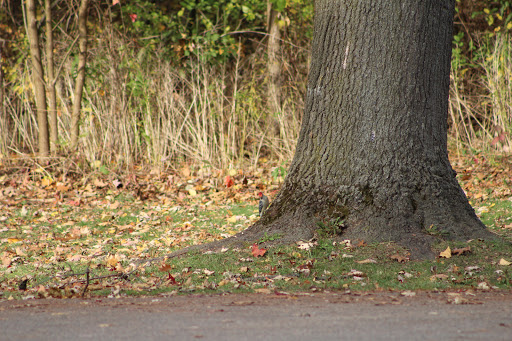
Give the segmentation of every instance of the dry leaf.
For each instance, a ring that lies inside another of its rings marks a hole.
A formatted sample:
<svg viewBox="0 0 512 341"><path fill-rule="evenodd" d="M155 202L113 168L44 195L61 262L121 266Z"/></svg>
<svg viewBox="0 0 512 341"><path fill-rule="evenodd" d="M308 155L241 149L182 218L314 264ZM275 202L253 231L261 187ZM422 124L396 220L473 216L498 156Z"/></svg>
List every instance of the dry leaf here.
<svg viewBox="0 0 512 341"><path fill-rule="evenodd" d="M498 264L503 266L507 266L511 264L512 264L512 263L508 261L503 258L501 258L499 262L498 263Z"/></svg>
<svg viewBox="0 0 512 341"><path fill-rule="evenodd" d="M212 271L208 269L203 269L203 273L208 276L210 276L214 274L215 272L216 271Z"/></svg>
<svg viewBox="0 0 512 341"><path fill-rule="evenodd" d="M107 265L112 268L116 267L116 266L121 258L117 255L109 255L106 260Z"/></svg>
<svg viewBox="0 0 512 341"><path fill-rule="evenodd" d="M452 251L452 255L461 255L465 253L469 253L471 252L471 248L469 246L467 247L461 248L457 248L453 250Z"/></svg>
<svg viewBox="0 0 512 341"><path fill-rule="evenodd" d="M260 293L266 294L270 294L273 292L270 289L266 288L258 288L254 290L255 292Z"/></svg>
<svg viewBox="0 0 512 341"><path fill-rule="evenodd" d="M356 261L356 263L363 264L373 263L377 263L377 261L373 259L367 259L360 261Z"/></svg>
<svg viewBox="0 0 512 341"><path fill-rule="evenodd" d="M267 250L265 249L259 249L257 244L255 242L252 246L252 248L251 252L254 257L257 257L264 256Z"/></svg>
<svg viewBox="0 0 512 341"><path fill-rule="evenodd" d="M230 187L234 185L234 181L229 175L224 178L224 182L225 186L229 188Z"/></svg>
<svg viewBox="0 0 512 341"><path fill-rule="evenodd" d="M443 274L435 274L437 275L432 275L430 278L431 281L435 281L437 279L447 279L448 277L447 275Z"/></svg>
<svg viewBox="0 0 512 341"><path fill-rule="evenodd" d="M408 261L409 259L408 257L404 257L398 254L396 254L389 257L394 260L395 260L400 263L404 263Z"/></svg>
<svg viewBox="0 0 512 341"><path fill-rule="evenodd" d="M168 264L162 264L159 268L158 267L159 271L163 272L167 272L172 270L172 266Z"/></svg>
<svg viewBox="0 0 512 341"><path fill-rule="evenodd" d="M296 243L298 244L298 248L304 250L308 250L314 246L315 244L311 242L307 242L299 241Z"/></svg>
<svg viewBox="0 0 512 341"><path fill-rule="evenodd" d="M442 257L447 258L451 258L452 255L450 247L447 247L447 249L445 251L441 252L439 256Z"/></svg>

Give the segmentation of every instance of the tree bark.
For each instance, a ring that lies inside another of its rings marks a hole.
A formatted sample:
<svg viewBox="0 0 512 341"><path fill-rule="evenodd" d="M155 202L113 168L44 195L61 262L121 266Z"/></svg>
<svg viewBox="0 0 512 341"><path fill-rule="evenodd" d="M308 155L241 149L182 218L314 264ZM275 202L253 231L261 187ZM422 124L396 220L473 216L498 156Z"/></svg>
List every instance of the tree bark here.
<svg viewBox="0 0 512 341"><path fill-rule="evenodd" d="M48 120L47 115L46 98L43 69L41 59L41 54L39 44L39 40L36 19L36 10L34 0L26 0L27 33L29 37L31 61L32 59L33 73L32 77L33 79L37 113L38 131L38 141L39 155L45 157L49 155L50 148L49 141Z"/></svg>
<svg viewBox="0 0 512 341"><path fill-rule="evenodd" d="M336 225L342 232L342 238L370 241L395 241L409 248L416 257L431 257L430 246L435 231L447 239L466 240L472 238L493 236L479 220L456 179L447 156L447 123L449 82L454 0L409 0L405 1L373 0L316 0L311 69L308 81L306 106L296 152L284 185L273 203L259 222L236 237L243 240L256 240L266 234L283 233L285 241L312 237L319 224Z"/></svg>
<svg viewBox="0 0 512 341"><path fill-rule="evenodd" d="M81 107L82 94L85 81L85 72L87 48L87 22L88 0L82 0L80 5L78 22L79 32L79 56L77 76L75 83L74 98L71 121L71 141L70 145L72 150L76 150L78 146L79 130L79 123Z"/></svg>
<svg viewBox="0 0 512 341"><path fill-rule="evenodd" d="M268 7L269 7L268 14L268 31L269 33L267 46L268 60L269 83L268 88L268 100L271 112L273 113L277 113L281 111L281 102L280 79L281 69L278 57L280 46L280 33L277 21L278 12L273 7L269 0Z"/></svg>
<svg viewBox="0 0 512 341"><path fill-rule="evenodd" d="M0 120L7 122L7 120L6 111L4 103L5 93L4 81L3 62L3 51L5 47L6 41L0 39Z"/></svg>
<svg viewBox="0 0 512 341"><path fill-rule="evenodd" d="M45 0L46 30L46 48L47 80L48 101L49 123L50 132L49 133L53 149L57 147L58 139L58 131L57 108L55 80L54 62L53 45L52 11L51 6L51 0Z"/></svg>

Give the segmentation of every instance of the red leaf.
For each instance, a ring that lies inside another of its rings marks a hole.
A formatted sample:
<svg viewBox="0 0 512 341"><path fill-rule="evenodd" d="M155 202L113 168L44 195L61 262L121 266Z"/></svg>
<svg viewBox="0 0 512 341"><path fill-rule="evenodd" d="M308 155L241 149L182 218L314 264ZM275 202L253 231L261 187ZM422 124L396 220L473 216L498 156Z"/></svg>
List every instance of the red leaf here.
<svg viewBox="0 0 512 341"><path fill-rule="evenodd" d="M131 17L132 22L135 22L137 18L137 14L129 14L130 19Z"/></svg>
<svg viewBox="0 0 512 341"><path fill-rule="evenodd" d="M229 175L225 177L224 182L225 186L229 188L230 187L234 185L234 182L232 178Z"/></svg>
<svg viewBox="0 0 512 341"><path fill-rule="evenodd" d="M168 283L172 285L177 285L178 283L174 277L169 273L167 283Z"/></svg>
<svg viewBox="0 0 512 341"><path fill-rule="evenodd" d="M257 244L255 242L252 246L252 251L251 251L253 256L256 257L263 256L266 252L268 250L264 249L259 249Z"/></svg>

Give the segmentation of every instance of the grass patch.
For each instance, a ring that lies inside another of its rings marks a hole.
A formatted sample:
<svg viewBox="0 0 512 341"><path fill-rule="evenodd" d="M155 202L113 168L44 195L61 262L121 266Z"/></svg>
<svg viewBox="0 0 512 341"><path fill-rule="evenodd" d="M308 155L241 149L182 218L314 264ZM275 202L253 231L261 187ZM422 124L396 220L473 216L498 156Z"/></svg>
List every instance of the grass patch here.
<svg viewBox="0 0 512 341"><path fill-rule="evenodd" d="M502 265L512 261L511 244L474 241L467 243L442 243L436 246L437 255L449 249L471 249L448 258L440 257L433 261L409 261L407 251L391 243L350 245L331 242L344 228L342 219L319 223L319 239L314 245L309 243L268 248L264 256L255 258L249 247L215 254L198 254L151 263L149 259L163 257L175 250L228 237L248 227L258 219L256 194L263 185L271 196L276 191L279 184L262 185L255 177L240 174L232 188L219 187L224 178L220 174L219 179L195 178L169 184L168 176L149 178L145 193L138 187L118 188L106 185L107 181L90 180L98 187L79 181L45 185L39 182L26 184L24 178L8 182L0 191L0 299L36 297L77 297L84 293L89 296L156 295L219 292L281 292L335 290L365 291L370 290L436 290L497 289L511 288L512 266ZM485 167L474 176L470 173L463 174L460 179L465 190L472 194L475 211L490 230L512 241L512 205L505 185L492 192L484 189L502 181L505 175L497 171L486 177L482 176ZM281 239L280 234L267 234L258 242L263 243ZM432 226L427 232L442 237L443 232ZM19 289L26 279L27 290ZM488 180L485 188L475 187ZM74 190L62 194L66 187Z"/></svg>

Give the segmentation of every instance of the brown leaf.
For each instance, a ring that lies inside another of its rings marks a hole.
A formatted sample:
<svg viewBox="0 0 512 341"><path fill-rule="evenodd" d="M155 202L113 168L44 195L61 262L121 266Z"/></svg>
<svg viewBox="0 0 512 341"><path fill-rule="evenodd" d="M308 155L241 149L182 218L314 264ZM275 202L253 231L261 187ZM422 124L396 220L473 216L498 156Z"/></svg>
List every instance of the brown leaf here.
<svg viewBox="0 0 512 341"><path fill-rule="evenodd" d="M457 248L452 250L452 255L461 255L465 253L469 253L471 252L471 248L469 246L467 247L461 248Z"/></svg>
<svg viewBox="0 0 512 341"><path fill-rule="evenodd" d="M170 271L172 270L172 266L168 264L162 264L159 268L160 271L165 272Z"/></svg>
<svg viewBox="0 0 512 341"><path fill-rule="evenodd" d="M257 244L255 242L252 246L252 248L251 252L254 257L257 257L264 256L267 250L265 249L259 249Z"/></svg>
<svg viewBox="0 0 512 341"><path fill-rule="evenodd" d="M447 275L443 274L435 274L437 275L432 275L430 278L431 281L433 281L437 279L447 279L448 277Z"/></svg>
<svg viewBox="0 0 512 341"><path fill-rule="evenodd" d="M363 264L373 263L377 263L377 261L373 259L364 259L366 260L356 261L356 263Z"/></svg>
<svg viewBox="0 0 512 341"><path fill-rule="evenodd" d="M363 247L367 246L367 243L363 240L362 240L358 242L356 246L357 247Z"/></svg>
<svg viewBox="0 0 512 341"><path fill-rule="evenodd" d="M408 257L404 257L398 254L396 254L389 257L394 260L395 260L400 263L404 263L410 260L409 259Z"/></svg>

